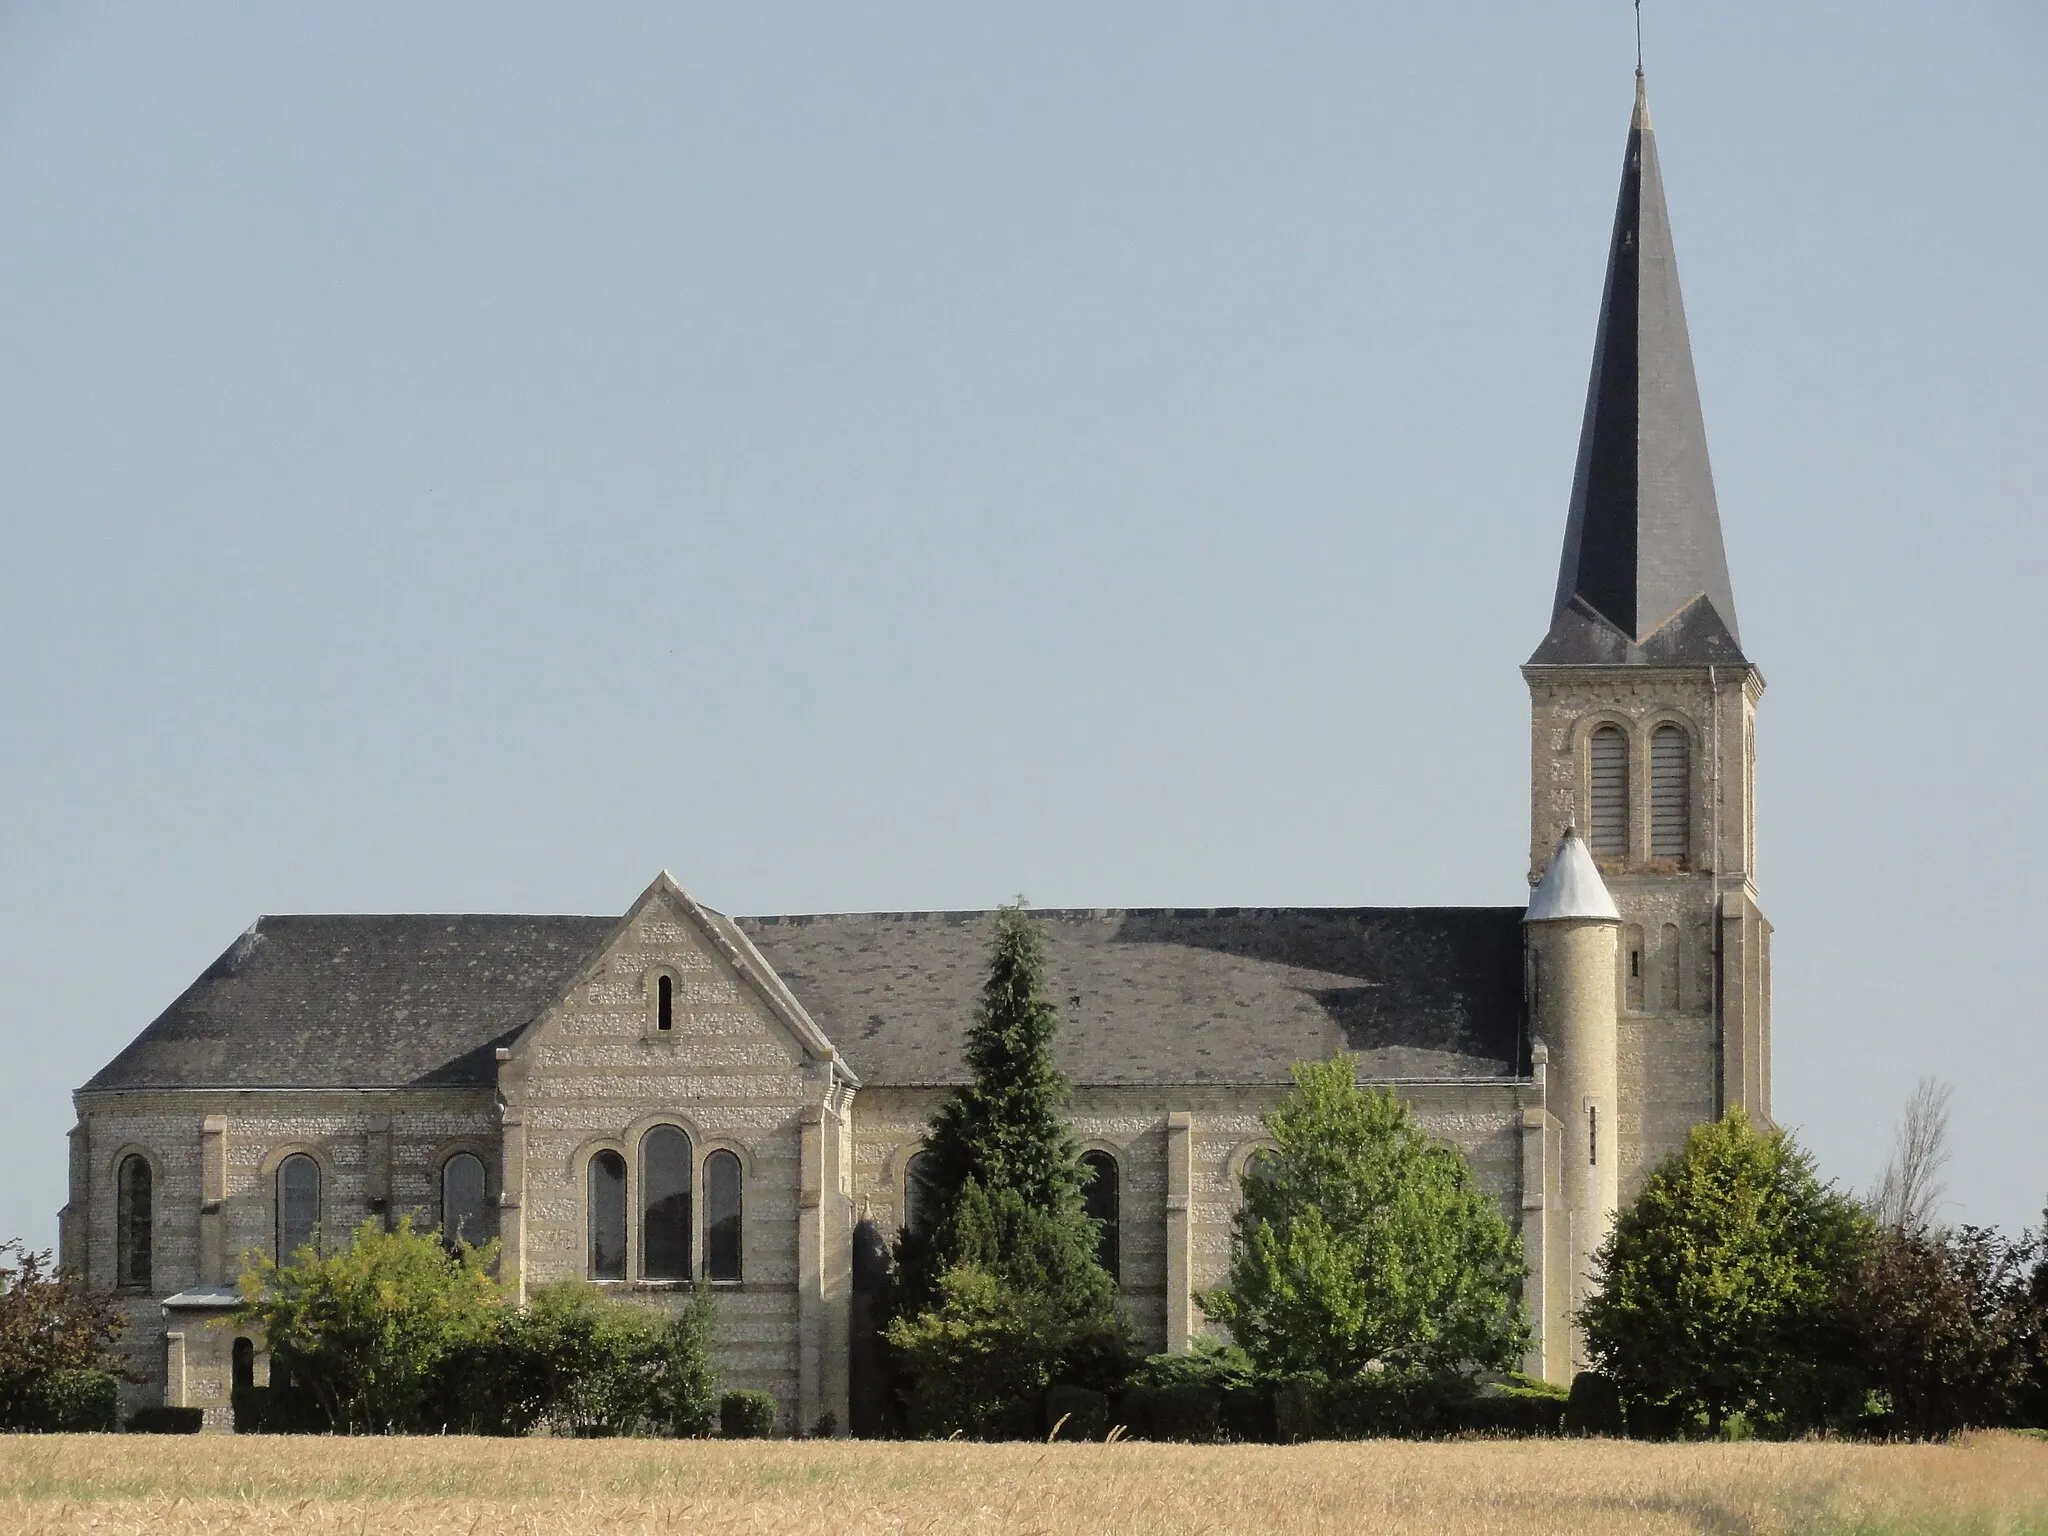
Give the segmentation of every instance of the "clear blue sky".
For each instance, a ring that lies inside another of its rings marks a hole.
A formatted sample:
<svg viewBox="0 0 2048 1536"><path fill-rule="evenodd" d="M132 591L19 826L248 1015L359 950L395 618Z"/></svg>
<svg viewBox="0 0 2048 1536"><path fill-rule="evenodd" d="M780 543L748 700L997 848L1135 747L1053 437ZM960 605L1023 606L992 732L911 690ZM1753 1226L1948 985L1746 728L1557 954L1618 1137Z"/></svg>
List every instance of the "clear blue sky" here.
<svg viewBox="0 0 2048 1536"><path fill-rule="evenodd" d="M53 1240L70 1094L261 912L426 910L618 912L660 867L731 912L1040 904L1497 904L1521 899L1528 809L1525 658L1545 629L1632 87L1628 5L1501 5L56 6L0 7L0 1146L0 1232ZM1760 737L1761 893L1776 926L1776 1104L1836 1177L1867 1183L1915 1077L1935 1072L1957 1090L1952 1216L2021 1225L2048 1197L2043 941L2043 441L2048 389L2048 16L2032 1L1652 4L1647 25L1651 87L1745 642L1769 680Z"/></svg>

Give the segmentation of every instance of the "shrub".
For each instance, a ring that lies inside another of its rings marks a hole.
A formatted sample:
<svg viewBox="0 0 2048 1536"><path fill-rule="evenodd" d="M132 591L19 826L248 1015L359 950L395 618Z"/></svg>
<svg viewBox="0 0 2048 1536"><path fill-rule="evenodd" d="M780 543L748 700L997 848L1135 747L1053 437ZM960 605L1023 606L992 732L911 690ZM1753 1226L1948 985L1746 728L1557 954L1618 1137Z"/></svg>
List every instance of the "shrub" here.
<svg viewBox="0 0 2048 1536"><path fill-rule="evenodd" d="M357 1227L346 1246L325 1257L306 1247L282 1265L262 1257L241 1276L242 1318L262 1328L274 1363L285 1368L295 1388L316 1402L328 1428L338 1433L415 1432L440 1428L443 1371L450 1357L490 1337L500 1327L504 1296L488 1272L496 1248L447 1250L435 1235L414 1232L408 1217L387 1233L374 1218Z"/></svg>
<svg viewBox="0 0 2048 1536"><path fill-rule="evenodd" d="M1618 1437L1624 1433L1623 1407L1619 1390L1613 1378L1596 1371L1581 1371L1575 1375L1570 1386L1565 1421L1567 1428L1578 1435Z"/></svg>
<svg viewBox="0 0 2048 1536"><path fill-rule="evenodd" d="M636 1434L706 1436L716 1415L718 1386L711 1358L713 1301L702 1289L675 1315L614 1299L578 1282L542 1288L523 1311L510 1308L487 1269L493 1250L449 1250L403 1221L392 1233L366 1222L343 1251L322 1258L306 1249L289 1265L261 1264L243 1278L246 1317L267 1330L272 1358L270 1385L234 1394L235 1423L241 1432L437 1432L519 1436L545 1423L560 1433L585 1437Z"/></svg>
<svg viewBox="0 0 2048 1536"><path fill-rule="evenodd" d="M1044 1411L1048 1435L1067 1441L1091 1441L1103 1439L1110 1426L1110 1404L1107 1394L1071 1384L1058 1384L1047 1390Z"/></svg>
<svg viewBox="0 0 2048 1536"><path fill-rule="evenodd" d="M0 1429L34 1428L49 1413L45 1385L55 1373L70 1371L108 1371L116 1368L111 1349L124 1324L109 1295L89 1292L72 1277L55 1274L50 1252L29 1250L21 1242L0 1242Z"/></svg>
<svg viewBox="0 0 2048 1536"><path fill-rule="evenodd" d="M1464 1405L1459 1427L1466 1432L1516 1436L1554 1436L1564 1431L1568 1405L1568 1388L1518 1377L1509 1384L1480 1394Z"/></svg>
<svg viewBox="0 0 2048 1536"><path fill-rule="evenodd" d="M1046 1295L1017 1288L977 1265L960 1265L941 1278L938 1304L913 1319L893 1322L886 1337L904 1358L912 1379L907 1412L912 1433L938 1437L959 1433L973 1438L1014 1438L1036 1434L1038 1400L1052 1381L1066 1335L1066 1319Z"/></svg>
<svg viewBox="0 0 2048 1536"><path fill-rule="evenodd" d="M724 1393L719 1402L719 1422L721 1434L728 1439L768 1438L775 1434L779 1410L776 1399L770 1393L754 1390L738 1389Z"/></svg>
<svg viewBox="0 0 2048 1536"><path fill-rule="evenodd" d="M32 1401L30 1427L48 1432L113 1432L119 1427L119 1379L109 1371L87 1368L63 1368L48 1373L37 1386Z"/></svg>
<svg viewBox="0 0 2048 1536"><path fill-rule="evenodd" d="M125 1428L132 1433L169 1434L197 1434L202 1430L204 1414L203 1409L195 1407L148 1406L136 1410L129 1416Z"/></svg>
<svg viewBox="0 0 2048 1536"><path fill-rule="evenodd" d="M560 1433L590 1438L635 1434L708 1435L717 1403L717 1379L709 1356L714 1306L709 1290L699 1290L680 1314L667 1318L646 1307L612 1299L589 1285L572 1282L537 1290L524 1312L506 1314L497 1330L451 1358L443 1378L451 1425L472 1433L519 1435L544 1422Z"/></svg>
<svg viewBox="0 0 2048 1536"><path fill-rule="evenodd" d="M1223 1440L1265 1441L1273 1438L1271 1391L1256 1380L1249 1359L1240 1348L1211 1339L1201 1339L1191 1351L1150 1356L1131 1373L1118 1404L1131 1434L1138 1438L1205 1443Z"/></svg>
<svg viewBox="0 0 2048 1536"><path fill-rule="evenodd" d="M232 1389L230 1399L234 1433L249 1434L270 1432L266 1422L269 1416L272 1388L268 1386L253 1386Z"/></svg>

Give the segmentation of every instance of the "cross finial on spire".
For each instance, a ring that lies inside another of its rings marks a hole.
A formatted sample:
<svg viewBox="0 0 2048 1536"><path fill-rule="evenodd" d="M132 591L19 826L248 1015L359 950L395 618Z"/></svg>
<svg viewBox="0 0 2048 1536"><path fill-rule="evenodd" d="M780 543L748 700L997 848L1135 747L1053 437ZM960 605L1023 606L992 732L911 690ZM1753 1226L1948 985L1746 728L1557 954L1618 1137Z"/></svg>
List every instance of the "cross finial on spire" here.
<svg viewBox="0 0 2048 1536"><path fill-rule="evenodd" d="M1640 94L1643 72L1643 57L1641 0L1634 0L1636 42L1638 90Z"/></svg>

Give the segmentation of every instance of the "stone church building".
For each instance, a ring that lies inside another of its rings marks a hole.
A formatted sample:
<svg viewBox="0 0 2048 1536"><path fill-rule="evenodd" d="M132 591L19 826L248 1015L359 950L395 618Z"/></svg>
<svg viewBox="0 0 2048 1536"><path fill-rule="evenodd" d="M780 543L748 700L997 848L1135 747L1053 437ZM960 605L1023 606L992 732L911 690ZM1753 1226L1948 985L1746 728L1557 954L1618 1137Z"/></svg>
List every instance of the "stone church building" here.
<svg viewBox="0 0 2048 1536"><path fill-rule="evenodd" d="M264 1379L262 1340L237 1333L230 1311L241 1256L338 1241L361 1221L398 1219L502 1243L502 1279L515 1292L581 1278L663 1306L700 1278L720 1291L718 1348L729 1382L773 1392L789 1429L866 1427L867 1302L881 1248L904 1220L927 1116L957 1082L992 922L985 911L729 917L662 874L618 916L271 916L260 918L77 1094L60 1260L125 1312L133 1400L204 1406L209 1427L227 1427L231 1385ZM1638 76L1551 623L1523 670L1531 700L1530 904L1525 907L1043 910L1076 1130L1096 1170L1092 1207L1143 1349L1182 1349L1206 1327L1195 1296L1223 1279L1240 1178L1295 1062L1352 1052L1361 1081L1396 1087L1426 1128L1460 1146L1526 1244L1533 1372L1568 1378L1588 1253L1647 1166L1730 1105L1770 1116L1769 934L1754 888L1754 712L1764 684L1740 645L1653 133Z"/></svg>

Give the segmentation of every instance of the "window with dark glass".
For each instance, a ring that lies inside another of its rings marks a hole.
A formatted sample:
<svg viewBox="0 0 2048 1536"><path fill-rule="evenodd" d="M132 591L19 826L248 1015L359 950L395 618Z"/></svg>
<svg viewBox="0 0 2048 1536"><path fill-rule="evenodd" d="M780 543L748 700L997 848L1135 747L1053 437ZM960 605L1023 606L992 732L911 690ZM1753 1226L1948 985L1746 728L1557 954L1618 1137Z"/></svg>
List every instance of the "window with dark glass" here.
<svg viewBox="0 0 2048 1536"><path fill-rule="evenodd" d="M148 1288L152 1282L153 1211L153 1172L146 1159L138 1155L130 1155L121 1161L117 1174L117 1285Z"/></svg>
<svg viewBox="0 0 2048 1536"><path fill-rule="evenodd" d="M317 1246L322 1214L321 1172L318 1163L309 1155L299 1153L285 1157L276 1172L277 1256L279 1263L287 1262L303 1248Z"/></svg>
<svg viewBox="0 0 2048 1536"><path fill-rule="evenodd" d="M675 1126L658 1126L649 1131L641 1142L642 1275L650 1280L686 1280L692 1277L692 1171L693 1151L689 1137Z"/></svg>
<svg viewBox="0 0 2048 1536"><path fill-rule="evenodd" d="M906 1162L904 1172L903 1211L903 1228L907 1231L915 1231L922 1228L930 1206L929 1178L931 1169L928 1153L919 1152Z"/></svg>
<svg viewBox="0 0 2048 1536"><path fill-rule="evenodd" d="M705 1190L705 1275L713 1281L739 1281L742 1277L742 1170L739 1158L733 1152L720 1149L707 1156L704 1168Z"/></svg>
<svg viewBox="0 0 2048 1536"><path fill-rule="evenodd" d="M458 1152L447 1160L442 1169L442 1233L446 1242L480 1246L487 1240L486 1172L481 1159L471 1153Z"/></svg>
<svg viewBox="0 0 2048 1536"><path fill-rule="evenodd" d="M1261 1149L1249 1154L1242 1167L1242 1181L1248 1193L1253 1184L1269 1186L1277 1179L1279 1168L1277 1155L1272 1149Z"/></svg>
<svg viewBox="0 0 2048 1536"><path fill-rule="evenodd" d="M657 997L656 1020L657 1028L662 1031L672 1030L673 1016L673 979L664 973L657 978Z"/></svg>
<svg viewBox="0 0 2048 1536"><path fill-rule="evenodd" d="M617 1151L602 1150L591 1157L587 1171L588 1277L594 1280L624 1280L626 1273L627 1214L626 1209L626 1163Z"/></svg>
<svg viewBox="0 0 2048 1536"><path fill-rule="evenodd" d="M1116 1159L1108 1151L1096 1150L1084 1154L1081 1161L1089 1177L1083 1191L1084 1209L1089 1218L1097 1223L1098 1239L1097 1260L1113 1279L1120 1279L1120 1175Z"/></svg>

